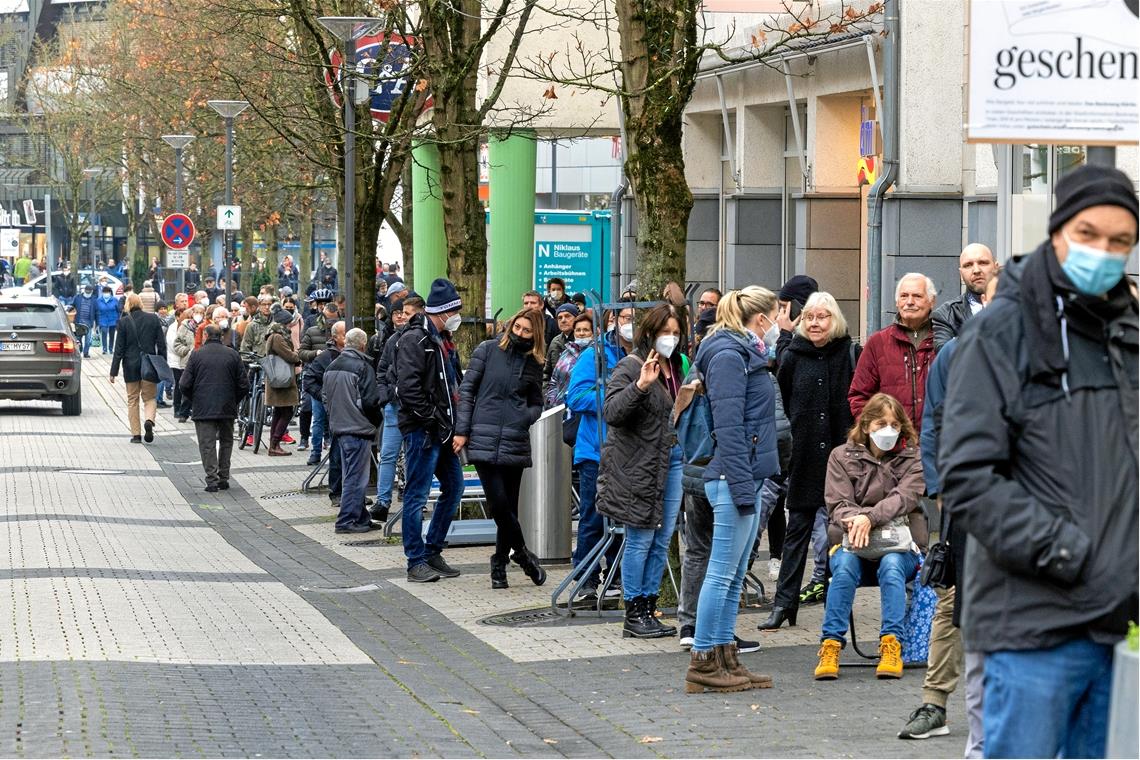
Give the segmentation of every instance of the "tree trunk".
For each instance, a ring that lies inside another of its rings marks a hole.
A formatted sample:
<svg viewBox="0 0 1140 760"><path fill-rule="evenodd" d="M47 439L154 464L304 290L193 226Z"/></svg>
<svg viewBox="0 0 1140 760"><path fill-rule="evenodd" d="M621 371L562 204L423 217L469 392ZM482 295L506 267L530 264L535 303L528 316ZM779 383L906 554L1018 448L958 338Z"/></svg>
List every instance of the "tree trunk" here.
<svg viewBox="0 0 1140 760"><path fill-rule="evenodd" d="M399 223L392 223L391 226L401 244L402 264L401 278L410 288L414 278L414 266L412 229L413 221L412 184L412 162L407 162L401 177L401 194L402 202Z"/></svg>
<svg viewBox="0 0 1140 760"><path fill-rule="evenodd" d="M262 236L266 247L265 260L265 266L269 271L276 272L279 261L279 247L277 233L277 227L271 224L267 224Z"/></svg>
<svg viewBox="0 0 1140 760"><path fill-rule="evenodd" d="M305 207L301 213L298 259L297 263L300 288L303 293L307 287L311 278L312 271L313 217L311 208Z"/></svg>

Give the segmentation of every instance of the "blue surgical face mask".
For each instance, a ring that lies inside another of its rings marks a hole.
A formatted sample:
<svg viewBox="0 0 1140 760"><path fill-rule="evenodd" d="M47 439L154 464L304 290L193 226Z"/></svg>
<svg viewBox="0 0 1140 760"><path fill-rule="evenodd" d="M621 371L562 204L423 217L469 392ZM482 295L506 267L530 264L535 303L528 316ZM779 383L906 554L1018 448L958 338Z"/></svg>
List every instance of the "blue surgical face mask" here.
<svg viewBox="0 0 1140 760"><path fill-rule="evenodd" d="M1124 275L1128 255L1112 253L1108 251L1073 242L1068 236L1063 234L1068 246L1068 254L1061 267L1078 291L1087 295L1100 295L1105 293L1118 283Z"/></svg>

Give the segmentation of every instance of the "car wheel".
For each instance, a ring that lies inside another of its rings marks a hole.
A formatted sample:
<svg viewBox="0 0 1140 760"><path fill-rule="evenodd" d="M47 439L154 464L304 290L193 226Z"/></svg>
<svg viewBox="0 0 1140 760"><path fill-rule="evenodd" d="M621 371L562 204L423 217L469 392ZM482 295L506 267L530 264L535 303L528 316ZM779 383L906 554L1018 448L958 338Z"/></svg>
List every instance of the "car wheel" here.
<svg viewBox="0 0 1140 760"><path fill-rule="evenodd" d="M64 416L79 416L82 411L82 402L81 387L72 395L64 398L62 404L62 411Z"/></svg>

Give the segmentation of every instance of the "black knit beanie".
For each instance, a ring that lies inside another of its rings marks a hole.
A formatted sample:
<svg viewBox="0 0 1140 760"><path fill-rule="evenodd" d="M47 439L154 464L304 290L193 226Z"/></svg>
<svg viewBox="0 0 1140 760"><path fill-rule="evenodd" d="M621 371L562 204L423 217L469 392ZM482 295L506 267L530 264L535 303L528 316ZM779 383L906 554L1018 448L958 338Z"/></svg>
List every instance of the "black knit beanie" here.
<svg viewBox="0 0 1140 760"><path fill-rule="evenodd" d="M1138 200L1131 181L1124 173L1112 167L1093 165L1084 165L1067 174L1057 183L1055 191L1056 206L1049 220L1048 233L1053 233L1084 209L1096 206L1109 205L1122 207L1131 213L1135 219L1138 215Z"/></svg>

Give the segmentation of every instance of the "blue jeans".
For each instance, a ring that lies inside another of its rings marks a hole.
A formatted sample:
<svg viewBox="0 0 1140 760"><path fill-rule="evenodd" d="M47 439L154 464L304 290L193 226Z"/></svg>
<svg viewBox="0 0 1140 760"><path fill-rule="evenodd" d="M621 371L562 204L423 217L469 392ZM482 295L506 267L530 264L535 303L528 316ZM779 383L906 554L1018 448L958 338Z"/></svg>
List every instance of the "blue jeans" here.
<svg viewBox="0 0 1140 760"><path fill-rule="evenodd" d="M1112 685L1113 651L1111 646L1098 644L1086 639L1076 639L1049 649L987 652L985 656L985 691L983 701L984 757L1029 757L1096 758L1105 757L1109 702Z"/></svg>
<svg viewBox="0 0 1140 760"><path fill-rule="evenodd" d="M404 494L402 514L402 536L408 570L442 553L450 526L460 504L464 489L462 465L448 442L442 443L421 429L411 431L404 436L407 481ZM430 491L433 473L439 481L441 494L435 505L425 542L422 536L423 512Z"/></svg>
<svg viewBox="0 0 1140 760"><path fill-rule="evenodd" d="M906 583L914 578L918 567L919 555L913 551L888 553L878 560L863 559L840 547L830 556L831 580L827 593L821 640L835 640L844 645L857 587L878 585L880 589L881 619L880 636L893 635L897 638L902 637L906 608Z"/></svg>
<svg viewBox="0 0 1140 760"><path fill-rule="evenodd" d="M582 563L588 555L604 536L604 518L596 509L597 482L599 463L591 460L584 460L577 465L579 470L579 519L577 533L577 543L572 556L572 565L576 567ZM616 565L619 546L616 540L607 552L606 559L606 568L612 568Z"/></svg>
<svg viewBox="0 0 1140 760"><path fill-rule="evenodd" d="M94 329L98 329L93 325L85 325L89 328L81 340L82 352L83 357L89 358L89 353L93 338Z"/></svg>
<svg viewBox="0 0 1140 760"><path fill-rule="evenodd" d="M330 496L340 498L342 494L342 490L343 484L341 454L338 439L334 436L330 435L329 444L330 450L328 479Z"/></svg>
<svg viewBox="0 0 1140 760"><path fill-rule="evenodd" d="M342 484L340 508L335 528L353 528L368 525L371 519L365 505L365 493L367 489L371 456L371 439L345 435L337 438L336 442L340 452L342 477Z"/></svg>
<svg viewBox="0 0 1140 760"><path fill-rule="evenodd" d="M377 488L377 505L391 506L392 496L397 462L403 439L397 424L398 410L394 404L390 403L383 408L383 425L378 469Z"/></svg>
<svg viewBox="0 0 1140 760"><path fill-rule="evenodd" d="M742 514L735 504L727 480L706 481L705 492L713 511L713 534L708 565L697 604L693 651L710 651L716 645L733 643L743 579L747 570L750 550L756 539L760 518L762 480L755 483L755 509L752 514Z"/></svg>
<svg viewBox="0 0 1140 760"><path fill-rule="evenodd" d="M312 396L308 396L311 402L312 420L310 435L311 445L309 459L319 461L322 455L324 437L327 425L327 411L322 401Z"/></svg>
<svg viewBox="0 0 1140 760"><path fill-rule="evenodd" d="M828 538L827 533L828 517L826 507L820 507L816 513L811 537L814 554L813 572L810 583L824 583L827 577L828 561Z"/></svg>
<svg viewBox="0 0 1140 760"><path fill-rule="evenodd" d="M663 494L663 511L660 524L654 528L625 527L625 546L621 565L623 597L626 601L639 597L655 595L659 592L666 562L669 543L676 528L682 497L682 458L680 446L674 446L671 452L669 468Z"/></svg>
<svg viewBox="0 0 1140 760"><path fill-rule="evenodd" d="M101 345L103 354L109 354L113 353L115 339L117 328L116 326L100 326Z"/></svg>

